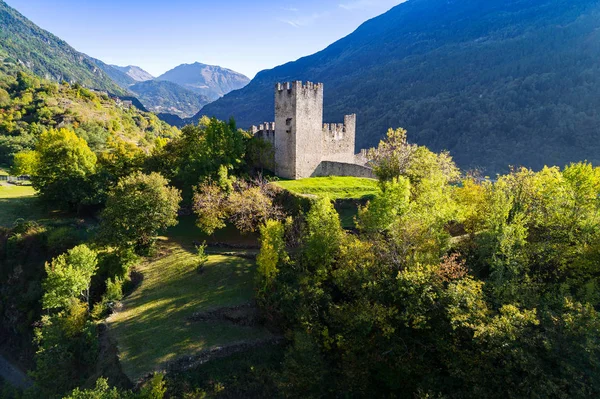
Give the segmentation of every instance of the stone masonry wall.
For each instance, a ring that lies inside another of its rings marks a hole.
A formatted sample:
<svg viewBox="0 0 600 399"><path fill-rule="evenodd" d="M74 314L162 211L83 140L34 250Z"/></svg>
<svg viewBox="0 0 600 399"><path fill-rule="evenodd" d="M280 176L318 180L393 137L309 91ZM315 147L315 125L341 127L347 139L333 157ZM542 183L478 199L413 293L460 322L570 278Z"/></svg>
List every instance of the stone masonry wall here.
<svg viewBox="0 0 600 399"><path fill-rule="evenodd" d="M275 173L279 176L285 178L294 179L296 175L296 165L295 161L296 157L296 119L295 115L296 111L296 101L295 90L290 82L282 84L277 84L275 91L275 130L274 147L276 168Z"/></svg>
<svg viewBox="0 0 600 399"><path fill-rule="evenodd" d="M323 149L322 160L327 161L331 161L347 163L353 163L355 159L354 149L355 147L355 137L356 115L346 115L343 124L324 124L323 129Z"/></svg>
<svg viewBox="0 0 600 399"><path fill-rule="evenodd" d="M375 178L375 176L372 169L365 166L352 163L347 163L328 161L322 161L310 177L339 176L349 176L369 178Z"/></svg>
<svg viewBox="0 0 600 399"><path fill-rule="evenodd" d="M295 132L296 136L296 173L294 179L302 178L311 176L311 175L321 162L323 154L322 142L323 114L323 85L308 82L304 85L300 82L294 82L294 86L296 98L296 128Z"/></svg>

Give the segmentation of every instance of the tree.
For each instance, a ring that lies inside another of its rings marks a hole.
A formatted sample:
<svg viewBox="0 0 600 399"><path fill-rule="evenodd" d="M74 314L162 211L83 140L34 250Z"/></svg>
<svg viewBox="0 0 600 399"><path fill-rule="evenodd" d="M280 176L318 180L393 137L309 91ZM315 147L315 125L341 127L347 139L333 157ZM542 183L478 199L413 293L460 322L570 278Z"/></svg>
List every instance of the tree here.
<svg viewBox="0 0 600 399"><path fill-rule="evenodd" d="M9 105L11 100L10 96L7 91L1 88L0 89L0 107L3 107Z"/></svg>
<svg viewBox="0 0 600 399"><path fill-rule="evenodd" d="M13 176L30 175L30 176L34 174L39 164L39 153L35 151L29 150L25 150L15 154L10 172Z"/></svg>
<svg viewBox="0 0 600 399"><path fill-rule="evenodd" d="M225 221L229 216L227 204L227 193L218 185L214 182L210 181L197 187L193 200L193 205L197 218L196 225L207 234L212 234L217 230L225 227Z"/></svg>
<svg viewBox="0 0 600 399"><path fill-rule="evenodd" d="M33 187L39 192L41 197L49 202L63 203L72 208L90 201L94 194L88 191L89 179L94 173L96 169L96 156L90 149L84 139L78 137L72 130L62 128L58 130L51 129L41 134L36 150L38 160L31 177Z"/></svg>
<svg viewBox="0 0 600 399"><path fill-rule="evenodd" d="M271 284L278 273L278 267L280 263L287 261L287 254L285 250L284 229L283 223L279 221L269 220L260 228L261 237L260 240L261 244L261 248L257 258L257 271L262 290L266 290Z"/></svg>
<svg viewBox="0 0 600 399"><path fill-rule="evenodd" d="M72 297L66 307L62 310L55 314L43 316L35 331L35 341L37 348L35 359L36 365L32 375L43 393L42 397L55 397L71 390L85 381L93 371L95 366L98 352L97 330L95 324L88 320L88 305Z"/></svg>
<svg viewBox="0 0 600 399"><path fill-rule="evenodd" d="M382 232L387 231L397 218L400 215L408 209L410 194L410 184L407 178L399 177L388 181L380 182L380 191L373 200L369 201L364 207L360 207L358 213L356 220L357 227L364 232L371 233Z"/></svg>
<svg viewBox="0 0 600 399"><path fill-rule="evenodd" d="M112 389L109 387L107 379L103 378L99 378L96 382L94 389L81 390L77 388L69 395L64 397L64 399L121 399L125 396L114 387Z"/></svg>
<svg viewBox="0 0 600 399"><path fill-rule="evenodd" d="M197 125L189 125L183 128L180 135L165 146L157 155L160 159L154 159L152 163L159 167L166 176L172 176L173 180L183 191L186 202L192 198L192 188L208 178L216 178L220 169L224 167L231 172L239 171L244 164L248 134L237 128L233 119L228 122L220 121L214 118L203 117Z"/></svg>
<svg viewBox="0 0 600 399"><path fill-rule="evenodd" d="M109 191L106 207L101 214L101 234L105 241L118 247L136 247L140 249L146 248L151 245L158 231L177 224L177 214L181 198L180 191L168 185L168 181L158 173L145 174L137 172L120 179L116 186Z"/></svg>
<svg viewBox="0 0 600 399"><path fill-rule="evenodd" d="M68 251L67 253L60 255L45 266L47 277L43 284L45 293L42 300L42 305L44 309L54 309L67 307L72 298L83 298L89 307L89 292L92 276L96 273L98 263L96 252L90 249L85 245L80 245Z"/></svg>
<svg viewBox="0 0 600 399"><path fill-rule="evenodd" d="M324 274L334 261L340 245L341 241L344 236L339 216L330 199L326 198L316 200L306 217L307 227L303 242L304 246L304 254L306 258L306 265L312 268L308 270L318 271L318 274Z"/></svg>
<svg viewBox="0 0 600 399"><path fill-rule="evenodd" d="M412 144L408 144L407 139L407 130L400 128L396 129L389 129L386 138L380 141L378 147L370 149L367 154L369 160L377 177L382 181L390 180L401 175L405 174L412 160L413 155L416 150L417 146Z"/></svg>
<svg viewBox="0 0 600 399"><path fill-rule="evenodd" d="M279 220L283 218L281 207L273 203L274 194L267 183L263 181L250 181L230 179L225 175L220 178L219 185L211 180L197 187L193 200L193 206L197 217L197 224L206 234L212 234L215 230L225 227L226 220L233 223L238 230L245 233L257 231L268 219Z"/></svg>

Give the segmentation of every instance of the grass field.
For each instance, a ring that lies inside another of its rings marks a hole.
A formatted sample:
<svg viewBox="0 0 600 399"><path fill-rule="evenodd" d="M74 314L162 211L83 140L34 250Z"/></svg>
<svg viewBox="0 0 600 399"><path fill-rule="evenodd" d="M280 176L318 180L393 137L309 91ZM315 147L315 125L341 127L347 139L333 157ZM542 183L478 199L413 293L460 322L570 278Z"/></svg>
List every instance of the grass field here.
<svg viewBox="0 0 600 399"><path fill-rule="evenodd" d="M21 186L6 184L0 184L0 226L10 227L16 219L20 218L29 219L35 219L42 216L41 207L37 204L37 200L34 189L30 186Z"/></svg>
<svg viewBox="0 0 600 399"><path fill-rule="evenodd" d="M211 255L202 275L196 271L197 262L191 248L184 247L175 241L168 241L160 244L160 254L154 259L141 264L138 269L144 276L142 283L123 303L123 309L110 317L107 321L118 343L121 364L125 373L134 381L148 372L160 368L163 363L185 355L191 355L210 347L236 341L268 337L269 333L264 328L244 327L225 322L188 322L187 318L195 312L247 303L253 296L253 275L255 268L253 262L241 258L218 255Z"/></svg>
<svg viewBox="0 0 600 399"><path fill-rule="evenodd" d="M292 192L299 194L308 194L320 196L328 196L331 200L344 199L358 199L367 198L373 195L377 192L377 181L373 179L353 177L346 177L331 176L327 177L319 177L294 180L280 181L273 183Z"/></svg>

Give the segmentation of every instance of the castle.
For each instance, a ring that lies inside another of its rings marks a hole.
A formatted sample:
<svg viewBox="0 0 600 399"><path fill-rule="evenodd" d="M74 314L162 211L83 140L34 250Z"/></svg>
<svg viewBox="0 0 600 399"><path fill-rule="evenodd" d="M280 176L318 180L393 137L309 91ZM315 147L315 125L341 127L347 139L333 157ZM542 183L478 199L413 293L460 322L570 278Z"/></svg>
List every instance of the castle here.
<svg viewBox="0 0 600 399"><path fill-rule="evenodd" d="M372 170L364 165L360 155L355 155L355 140L356 114L345 116L343 124L323 124L323 83L296 82L277 83L275 87L275 122L268 122L252 127L252 132L255 136L271 142L274 148L275 164L275 173L280 177L290 179L332 175L343 176L373 177Z"/></svg>

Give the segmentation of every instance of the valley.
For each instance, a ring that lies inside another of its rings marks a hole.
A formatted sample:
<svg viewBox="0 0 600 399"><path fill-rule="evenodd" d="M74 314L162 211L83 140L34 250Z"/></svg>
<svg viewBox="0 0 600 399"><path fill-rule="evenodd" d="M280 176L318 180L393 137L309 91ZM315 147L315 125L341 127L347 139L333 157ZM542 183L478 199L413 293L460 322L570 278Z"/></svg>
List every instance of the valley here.
<svg viewBox="0 0 600 399"><path fill-rule="evenodd" d="M273 0L250 2L102 2L0 0L0 399L465 398L600 398L600 95L600 0L432 0L280 3Z"/></svg>

